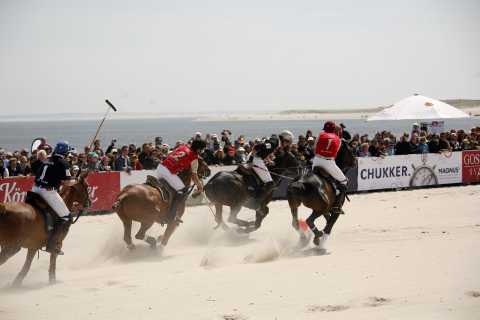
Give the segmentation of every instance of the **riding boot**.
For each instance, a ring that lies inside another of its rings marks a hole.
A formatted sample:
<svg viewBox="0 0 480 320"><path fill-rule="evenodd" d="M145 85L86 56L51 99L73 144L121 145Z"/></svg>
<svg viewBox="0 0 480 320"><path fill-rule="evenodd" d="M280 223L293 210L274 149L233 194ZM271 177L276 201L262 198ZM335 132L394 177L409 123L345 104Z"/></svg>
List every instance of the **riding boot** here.
<svg viewBox="0 0 480 320"><path fill-rule="evenodd" d="M70 221L64 218L60 218L55 224L53 231L50 232L47 242L47 245L45 251L59 255L64 255L64 253L61 249L61 240L62 232L65 231L65 227L66 229L68 222Z"/></svg>
<svg viewBox="0 0 480 320"><path fill-rule="evenodd" d="M339 193L336 198L334 203L332 206L332 211L336 213L343 214L344 214L342 207L345 201L347 189L347 187L345 184L339 183L338 182L337 186Z"/></svg>
<svg viewBox="0 0 480 320"><path fill-rule="evenodd" d="M273 181L269 181L271 182L264 183L260 190L259 194L257 196L257 202L259 206L263 204L271 193L275 187L275 183Z"/></svg>
<svg viewBox="0 0 480 320"><path fill-rule="evenodd" d="M181 191L177 191L173 196L172 202L168 212L168 217L167 215L168 222L170 222L176 220L178 221L176 222L181 222L181 220L176 216L178 207L181 203L184 197L184 193Z"/></svg>

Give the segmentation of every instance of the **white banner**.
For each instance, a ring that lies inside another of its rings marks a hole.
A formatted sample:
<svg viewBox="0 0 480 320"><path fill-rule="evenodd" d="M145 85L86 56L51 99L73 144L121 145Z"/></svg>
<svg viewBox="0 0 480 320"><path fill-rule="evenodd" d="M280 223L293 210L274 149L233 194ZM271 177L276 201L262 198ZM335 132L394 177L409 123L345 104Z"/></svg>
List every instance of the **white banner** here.
<svg viewBox="0 0 480 320"><path fill-rule="evenodd" d="M454 152L455 153L432 154L434 153L383 157L385 158L369 157L364 157L358 158L358 191L424 186L461 183L462 179L461 152Z"/></svg>

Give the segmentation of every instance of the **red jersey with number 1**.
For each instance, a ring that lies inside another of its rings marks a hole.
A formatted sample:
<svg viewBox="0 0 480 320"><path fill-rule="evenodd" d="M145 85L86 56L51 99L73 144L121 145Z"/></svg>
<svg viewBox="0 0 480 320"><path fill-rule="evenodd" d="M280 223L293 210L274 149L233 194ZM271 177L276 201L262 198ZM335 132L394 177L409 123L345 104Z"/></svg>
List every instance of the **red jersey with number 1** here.
<svg viewBox="0 0 480 320"><path fill-rule="evenodd" d="M323 157L335 159L339 150L341 145L341 141L339 137L334 133L321 132L319 136L316 145L315 154Z"/></svg>
<svg viewBox="0 0 480 320"><path fill-rule="evenodd" d="M168 168L171 173L176 174L182 171L190 169L191 164L194 160L198 159L198 154L193 151L186 145L182 145L172 151L162 163L164 166Z"/></svg>

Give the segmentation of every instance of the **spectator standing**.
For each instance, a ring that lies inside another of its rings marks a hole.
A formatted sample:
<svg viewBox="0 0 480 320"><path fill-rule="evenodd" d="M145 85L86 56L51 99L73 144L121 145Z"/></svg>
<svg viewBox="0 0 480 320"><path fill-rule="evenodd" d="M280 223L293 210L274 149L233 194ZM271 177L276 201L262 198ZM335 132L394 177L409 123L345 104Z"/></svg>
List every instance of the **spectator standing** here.
<svg viewBox="0 0 480 320"><path fill-rule="evenodd" d="M130 160L128 155L129 151L129 147L125 145L126 146L122 146L120 155L117 158L115 162L115 170L118 171L125 171L129 172L132 169Z"/></svg>
<svg viewBox="0 0 480 320"><path fill-rule="evenodd" d="M144 169L147 170L155 170L158 164L158 160L154 158L152 154L153 152L153 146L148 143L144 143L142 146L142 151L139 155L138 158L139 162Z"/></svg>
<svg viewBox="0 0 480 320"><path fill-rule="evenodd" d="M17 159L18 158L12 157L9 162L8 169L10 176L22 176L23 174Z"/></svg>
<svg viewBox="0 0 480 320"><path fill-rule="evenodd" d="M418 146L417 147L417 152L415 152L421 154L424 153L429 153L429 147L427 143L426 139L423 135L422 137L420 137Z"/></svg>
<svg viewBox="0 0 480 320"><path fill-rule="evenodd" d="M9 172L5 165L4 161L1 161L0 159L0 178L8 178L9 176Z"/></svg>
<svg viewBox="0 0 480 320"><path fill-rule="evenodd" d="M396 144L395 149L395 155L406 155L410 153L410 144L408 141L408 137L409 137L408 133L404 133L399 142Z"/></svg>
<svg viewBox="0 0 480 320"><path fill-rule="evenodd" d="M429 151L431 153L436 153L440 152L439 136L435 134L434 134L428 143Z"/></svg>
<svg viewBox="0 0 480 320"><path fill-rule="evenodd" d="M342 123L339 124L342 129L342 138L346 140L348 142L352 139L351 134L346 130L346 126Z"/></svg>

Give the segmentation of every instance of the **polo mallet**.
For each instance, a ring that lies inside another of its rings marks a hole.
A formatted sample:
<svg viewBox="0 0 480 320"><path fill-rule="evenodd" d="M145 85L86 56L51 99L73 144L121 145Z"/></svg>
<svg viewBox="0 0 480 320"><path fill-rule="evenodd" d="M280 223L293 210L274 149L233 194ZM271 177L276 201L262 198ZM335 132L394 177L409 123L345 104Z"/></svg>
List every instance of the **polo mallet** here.
<svg viewBox="0 0 480 320"><path fill-rule="evenodd" d="M108 106L105 114L98 127L89 147L91 149L95 141L96 140L101 128L105 121L111 109L113 109L115 113L117 110L115 106L107 99L104 101L106 102Z"/></svg>

